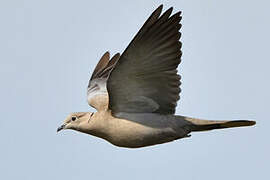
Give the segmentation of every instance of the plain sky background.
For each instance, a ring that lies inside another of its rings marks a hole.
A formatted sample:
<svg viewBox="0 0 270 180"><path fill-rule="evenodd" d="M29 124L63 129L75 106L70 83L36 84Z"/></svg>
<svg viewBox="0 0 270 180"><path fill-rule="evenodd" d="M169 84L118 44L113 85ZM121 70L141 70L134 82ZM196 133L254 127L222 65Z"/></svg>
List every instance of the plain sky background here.
<svg viewBox="0 0 270 180"><path fill-rule="evenodd" d="M86 179L185 179L198 180L269 179L270 155L269 125L270 89L269 81L270 77L269 35L270 29L270 3L266 0L163 0L138 0L134 1L120 0L109 1L99 0L94 1L86 0L0 0L0 98L1 102L0 135L0 179L46 180L59 179L71 180ZM215 120L230 119L252 119L258 121L255 127L222 130L199 133L193 133L192 137L170 143L139 149L128 149L116 147L101 139L70 130L57 134L56 129L70 112L95 111L88 106L86 99L86 87L91 73L102 54L108 50L112 53L122 52L154 9L164 3L164 9L174 6L174 12L183 11L182 29L183 55L179 71L182 76L182 91L176 114Z"/></svg>

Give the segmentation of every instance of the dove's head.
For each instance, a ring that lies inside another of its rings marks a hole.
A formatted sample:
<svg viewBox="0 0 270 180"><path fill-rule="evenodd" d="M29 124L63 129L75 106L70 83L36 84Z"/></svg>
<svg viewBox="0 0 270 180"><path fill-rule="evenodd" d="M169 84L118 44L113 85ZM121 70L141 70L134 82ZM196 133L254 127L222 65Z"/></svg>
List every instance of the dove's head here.
<svg viewBox="0 0 270 180"><path fill-rule="evenodd" d="M71 129L81 131L83 131L86 126L87 123L89 128L91 117L92 117L94 113L90 112L75 112L77 113L72 113L68 115L66 119L65 119L63 124L59 127L58 126L57 132L58 132L65 129Z"/></svg>

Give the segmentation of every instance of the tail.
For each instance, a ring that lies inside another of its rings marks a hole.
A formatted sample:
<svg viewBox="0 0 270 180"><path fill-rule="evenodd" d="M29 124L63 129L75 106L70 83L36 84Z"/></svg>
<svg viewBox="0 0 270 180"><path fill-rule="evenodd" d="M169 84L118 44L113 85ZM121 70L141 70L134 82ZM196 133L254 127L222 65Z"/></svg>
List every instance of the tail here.
<svg viewBox="0 0 270 180"><path fill-rule="evenodd" d="M204 131L216 129L232 128L234 127L251 126L255 125L256 123L255 121L245 120L226 121L214 121L204 120L192 118L187 118L187 117L184 119L192 123L192 131Z"/></svg>

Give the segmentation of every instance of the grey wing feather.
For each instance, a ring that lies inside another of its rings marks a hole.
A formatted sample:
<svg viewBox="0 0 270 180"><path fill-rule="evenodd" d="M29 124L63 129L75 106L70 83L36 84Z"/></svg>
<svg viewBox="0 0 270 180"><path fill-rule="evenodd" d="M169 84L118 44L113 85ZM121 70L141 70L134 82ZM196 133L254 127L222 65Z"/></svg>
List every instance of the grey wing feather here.
<svg viewBox="0 0 270 180"><path fill-rule="evenodd" d="M120 56L119 52L113 56L110 61L110 56L109 52L106 52L101 58L100 60L96 66L89 81L88 87L87 90L87 96L88 104L93 107L97 109L108 106L108 94L106 86L107 80L110 72L114 67L116 63Z"/></svg>
<svg viewBox="0 0 270 180"><path fill-rule="evenodd" d="M171 16L172 11L172 7L160 16L162 9L162 4L151 15L123 53L112 71L108 79L107 87L109 94L109 107L113 113L123 112L136 113L150 113L171 114L175 114L175 108L179 99L180 87L180 77L177 73L177 68L181 60L181 44L179 41L181 35L179 31L181 27L180 20L181 20L180 11Z"/></svg>

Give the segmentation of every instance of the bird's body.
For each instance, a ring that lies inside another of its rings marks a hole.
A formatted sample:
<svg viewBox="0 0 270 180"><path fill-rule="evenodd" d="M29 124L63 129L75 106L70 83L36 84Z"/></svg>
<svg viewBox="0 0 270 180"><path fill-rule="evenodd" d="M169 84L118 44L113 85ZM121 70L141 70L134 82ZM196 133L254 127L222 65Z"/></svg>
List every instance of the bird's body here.
<svg viewBox="0 0 270 180"><path fill-rule="evenodd" d="M102 138L117 146L123 147L134 148L142 147L164 143L190 136L190 132L254 125L255 121L242 120L232 121L211 121L174 115L177 102L180 98L180 77L177 73L177 68L181 60L181 44L179 40L181 36L179 30L181 27L180 21L181 17L179 12L171 16L172 8L170 8L165 12L161 16L162 4L151 15L123 53L122 56L118 53L110 59L110 54L107 52L103 55L96 67L90 79L87 92L89 105L97 109L96 113L85 112L75 113L71 113L66 119L63 125L57 130L68 129L72 129Z"/></svg>
<svg viewBox="0 0 270 180"><path fill-rule="evenodd" d="M189 126L191 123L185 120L184 121L184 117L171 115L159 115L152 113L124 114L128 119L122 118L116 118L112 115L110 110L106 111L107 110L94 113L89 122L85 122L84 129L78 129L79 131L99 137L105 139L113 144L117 146L124 147L134 148L141 147L168 142L181 138L186 137L191 131Z"/></svg>
<svg viewBox="0 0 270 180"><path fill-rule="evenodd" d="M69 128L104 139L117 146L123 147L134 148L142 147L164 143L179 139L186 137L190 137L189 133L193 131L201 131L214 129L235 127L253 125L253 122L243 120L241 121L211 121L192 118L183 116L167 115L161 115L153 113L120 113L116 115L120 118L117 118L113 115L109 109L105 109L95 113L83 112L73 114L67 118L67 122L72 116L79 114L81 122L74 128Z"/></svg>

